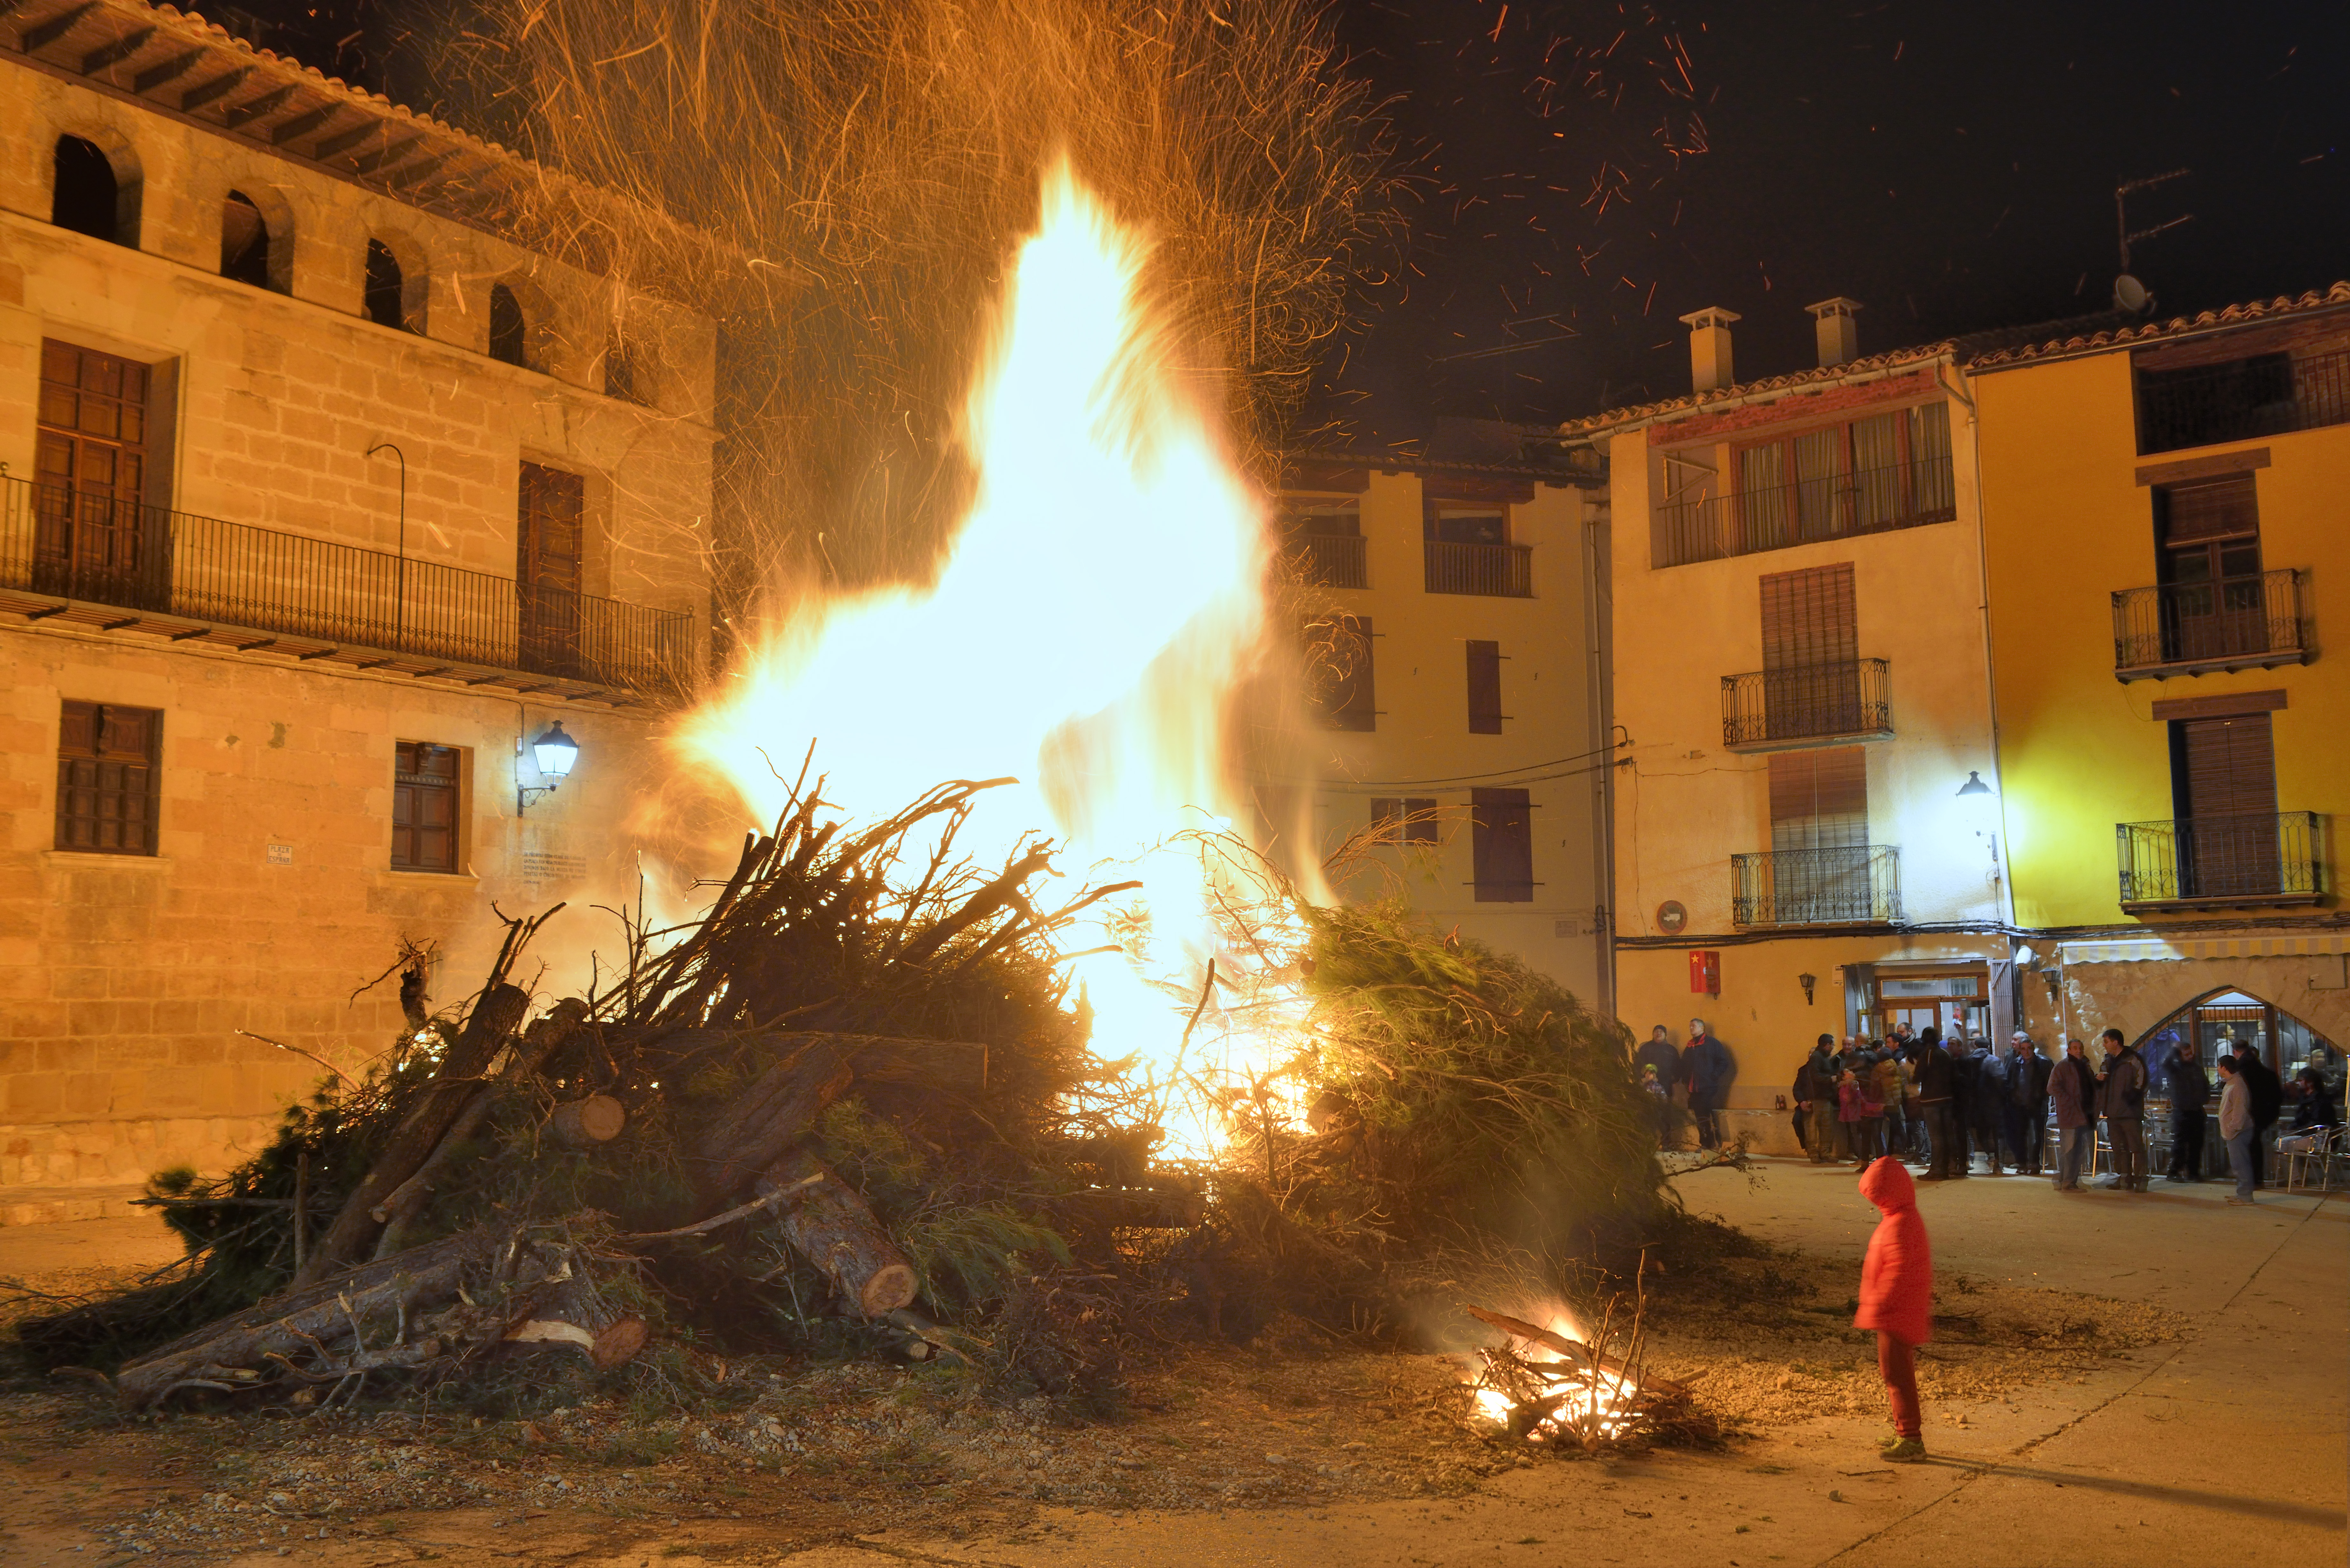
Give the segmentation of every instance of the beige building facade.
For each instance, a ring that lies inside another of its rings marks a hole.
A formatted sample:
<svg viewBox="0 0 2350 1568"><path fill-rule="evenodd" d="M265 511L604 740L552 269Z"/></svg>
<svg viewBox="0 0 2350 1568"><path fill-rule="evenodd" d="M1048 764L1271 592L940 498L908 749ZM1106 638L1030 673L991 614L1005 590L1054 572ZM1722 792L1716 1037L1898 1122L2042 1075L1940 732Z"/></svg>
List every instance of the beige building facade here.
<svg viewBox="0 0 2350 1568"><path fill-rule="evenodd" d="M361 992L410 944L436 950L435 1002L458 1002L506 913L629 890L636 872L630 803L657 771L659 719L702 680L708 647L712 324L611 276L528 252L501 234L500 190L550 178L507 154L167 11L108 0L43 25L9 17L16 47L0 64L0 1189L128 1184L170 1163L217 1168L254 1144L328 1063L355 1072L401 1027L394 981ZM577 768L550 794L529 745L557 725L577 745Z"/></svg>
<svg viewBox="0 0 2350 1568"><path fill-rule="evenodd" d="M1603 795L1608 754L1600 592L1607 545L1596 465L1574 465L1540 441L1474 461L1404 460L1387 454L1296 461L1285 475L1283 504L1289 547L1314 597L1314 634L1335 676L1321 693L1310 811L1317 857L1353 847L1334 868L1334 890L1349 898L1399 894L1430 919L1523 958L1604 1013L1607 1011L1609 937Z"/></svg>

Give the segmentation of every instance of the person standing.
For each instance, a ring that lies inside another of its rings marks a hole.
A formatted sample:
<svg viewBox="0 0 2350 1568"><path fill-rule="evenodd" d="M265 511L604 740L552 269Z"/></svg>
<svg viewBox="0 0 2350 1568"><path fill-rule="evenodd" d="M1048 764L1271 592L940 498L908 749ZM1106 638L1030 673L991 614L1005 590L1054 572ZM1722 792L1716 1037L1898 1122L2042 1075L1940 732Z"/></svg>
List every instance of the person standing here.
<svg viewBox="0 0 2350 1568"><path fill-rule="evenodd" d="M1986 1159L1988 1175L2003 1175L2001 1150L2011 1103L2006 1057L1997 1054L1988 1037L1977 1038L1969 1054L1973 1069L1973 1080L1977 1089L1971 1106L1971 1127L1976 1142ZM2012 1054L2012 1045L2005 1048Z"/></svg>
<svg viewBox="0 0 2350 1568"><path fill-rule="evenodd" d="M1718 1114L1734 1074L1734 1064L1726 1046L1711 1035L1704 1019L1690 1020L1690 1041L1683 1054L1689 1088L1689 1109L1697 1125L1700 1148L1712 1149L1721 1147L1721 1130Z"/></svg>
<svg viewBox="0 0 2350 1568"><path fill-rule="evenodd" d="M2037 1177L2044 1171L2048 1092L2052 1065L2025 1031L2018 1030L2012 1036L2011 1116L2012 1142L2018 1170Z"/></svg>
<svg viewBox="0 0 2350 1568"><path fill-rule="evenodd" d="M1918 1101L1925 1116L1930 1148L1929 1167L1922 1179L1935 1181L1949 1179L1960 1172L1952 1167L1964 1161L1964 1139L1958 1128L1954 1101L1953 1065L1951 1058L1940 1046L1939 1026L1928 1025L1918 1036L1920 1054L1918 1074Z"/></svg>
<svg viewBox="0 0 2350 1568"><path fill-rule="evenodd" d="M1860 1176L1859 1189L1881 1214L1866 1252L1854 1326L1877 1333L1880 1374L1887 1386L1895 1436L1881 1446L1885 1459L1907 1462L1923 1459L1922 1419L1915 1376L1914 1351L1929 1339L1932 1269L1929 1238L1917 1207L1915 1188L1908 1170L1889 1157L1874 1161Z"/></svg>
<svg viewBox="0 0 2350 1568"><path fill-rule="evenodd" d="M1908 1147L1908 1078L1898 1053L1888 1048L1875 1052L1877 1059L1871 1071L1876 1095L1883 1107L1884 1153L1898 1158L1906 1158Z"/></svg>
<svg viewBox="0 0 2350 1568"><path fill-rule="evenodd" d="M2240 1059L2223 1054L2218 1059L2220 1089L2219 1123L2236 1182L2235 1190L2224 1201L2239 1205L2254 1203L2255 1177L2251 1146L2255 1134L2248 1086L2241 1073Z"/></svg>
<svg viewBox="0 0 2350 1568"><path fill-rule="evenodd" d="M1795 1100L1806 1117L1806 1151L1812 1164L1824 1166L1831 1159L1837 1107L1832 1054L1833 1035L1821 1033L1807 1059L1799 1066L1794 1086Z"/></svg>
<svg viewBox="0 0 2350 1568"><path fill-rule="evenodd" d="M2065 1058L2054 1064L2049 1079L2049 1088L2058 1128L2059 1145L2054 1170L2055 1190L2079 1192L2093 1153L2097 1081L2086 1059L2085 1049L2079 1038L2067 1040Z"/></svg>
<svg viewBox="0 0 2350 1568"><path fill-rule="evenodd" d="M2101 1037L2106 1058L2099 1090L2098 1113L2105 1118L2116 1186L2125 1191L2147 1191L2147 1159L2143 1118L2147 1078L2143 1064L2117 1028L2107 1028Z"/></svg>
<svg viewBox="0 0 2350 1568"><path fill-rule="evenodd" d="M1671 1088L1681 1077L1679 1051L1671 1042L1666 1025L1654 1025L1650 1038L1638 1048L1634 1056L1635 1076L1645 1087L1651 1069L1659 1088L1651 1094L1649 1101L1660 1147L1671 1147L1674 1142Z"/></svg>
<svg viewBox="0 0 2350 1568"><path fill-rule="evenodd" d="M2200 1182L2203 1165L2205 1123L2211 1093L2194 1040L2183 1037L2164 1065L2164 1082L2169 1103L2171 1149L2166 1179L2176 1183Z"/></svg>
<svg viewBox="0 0 2350 1568"><path fill-rule="evenodd" d="M2282 1100L2282 1081L2262 1058L2252 1041L2236 1041L2233 1053L2249 1097L2253 1130L2251 1148L2255 1186L2265 1183L2265 1150L2269 1131L2281 1116Z"/></svg>

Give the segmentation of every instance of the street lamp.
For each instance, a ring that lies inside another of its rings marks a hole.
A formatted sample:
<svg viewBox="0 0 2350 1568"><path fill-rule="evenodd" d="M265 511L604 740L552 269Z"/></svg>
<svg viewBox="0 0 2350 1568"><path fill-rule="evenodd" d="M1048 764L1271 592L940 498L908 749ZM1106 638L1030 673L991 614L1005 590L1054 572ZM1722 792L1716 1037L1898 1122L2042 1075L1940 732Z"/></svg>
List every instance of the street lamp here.
<svg viewBox="0 0 2350 1568"><path fill-rule="evenodd" d="M1804 992L1807 1005L1814 1005L1814 995L1816 983L1816 977L1811 973L1805 972L1798 975L1798 981Z"/></svg>
<svg viewBox="0 0 2350 1568"><path fill-rule="evenodd" d="M575 765L579 750L578 743L565 732L560 721L556 721L530 744L540 774L554 782L539 786L517 785L517 815L522 815L535 797L553 793Z"/></svg>

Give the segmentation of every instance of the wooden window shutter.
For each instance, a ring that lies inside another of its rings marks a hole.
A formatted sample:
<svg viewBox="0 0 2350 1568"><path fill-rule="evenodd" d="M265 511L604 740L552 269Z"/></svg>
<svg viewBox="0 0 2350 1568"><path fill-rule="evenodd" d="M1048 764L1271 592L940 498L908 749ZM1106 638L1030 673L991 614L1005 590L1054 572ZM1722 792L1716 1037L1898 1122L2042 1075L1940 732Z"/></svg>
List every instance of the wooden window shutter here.
<svg viewBox="0 0 2350 1568"><path fill-rule="evenodd" d="M1531 902L1533 898L1531 799L1528 790L1478 788L1471 791L1474 897L1476 901Z"/></svg>
<svg viewBox="0 0 2350 1568"><path fill-rule="evenodd" d="M1859 846L1867 844L1867 801L1865 750L1857 746L1772 753L1769 758L1769 804L1774 851Z"/></svg>
<svg viewBox="0 0 2350 1568"><path fill-rule="evenodd" d="M1467 642L1467 678L1468 727L1471 733L1502 733L1503 721L1499 642L1471 639Z"/></svg>
<svg viewBox="0 0 2350 1568"><path fill-rule="evenodd" d="M1370 732L1377 728L1372 623L1369 617L1339 616L1306 627L1308 665L1325 726L1336 730Z"/></svg>
<svg viewBox="0 0 2350 1568"><path fill-rule="evenodd" d="M1857 658L1856 620L1853 564L1838 563L1825 567L1763 575L1759 578L1763 668L1766 671L1854 662Z"/></svg>
<svg viewBox="0 0 2350 1568"><path fill-rule="evenodd" d="M2240 473L2190 483L2160 486L2157 492L2161 511L2163 543L2175 545L2206 540L2258 534L2258 512L2255 482L2251 473Z"/></svg>
<svg viewBox="0 0 2350 1568"><path fill-rule="evenodd" d="M2274 815L2277 810L2271 714L2263 712L2178 722L2178 727L2186 783L2182 815L2189 818Z"/></svg>
<svg viewBox="0 0 2350 1568"><path fill-rule="evenodd" d="M390 866L395 869L449 873L458 870L460 753L456 748L404 741L396 744Z"/></svg>
<svg viewBox="0 0 2350 1568"><path fill-rule="evenodd" d="M161 713L158 711L68 701L61 705L54 847L76 852L151 856L157 852L156 826L160 789L159 764Z"/></svg>

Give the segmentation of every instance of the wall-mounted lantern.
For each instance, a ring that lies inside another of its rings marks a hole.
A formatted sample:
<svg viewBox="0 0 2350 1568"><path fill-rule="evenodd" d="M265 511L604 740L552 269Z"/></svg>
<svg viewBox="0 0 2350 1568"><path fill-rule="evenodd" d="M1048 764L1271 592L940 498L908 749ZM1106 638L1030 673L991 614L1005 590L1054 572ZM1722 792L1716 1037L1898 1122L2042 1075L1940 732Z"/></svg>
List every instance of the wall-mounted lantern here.
<svg viewBox="0 0 2350 1568"><path fill-rule="evenodd" d="M1805 996L1807 1005L1814 1005L1814 989L1817 982L1815 975L1807 972L1800 974L1797 978Z"/></svg>
<svg viewBox="0 0 2350 1568"><path fill-rule="evenodd" d="M517 815L522 815L536 797L553 793L575 765L579 750L578 744L564 732L561 721L556 721L530 745L540 774L554 782L539 786L517 785Z"/></svg>

